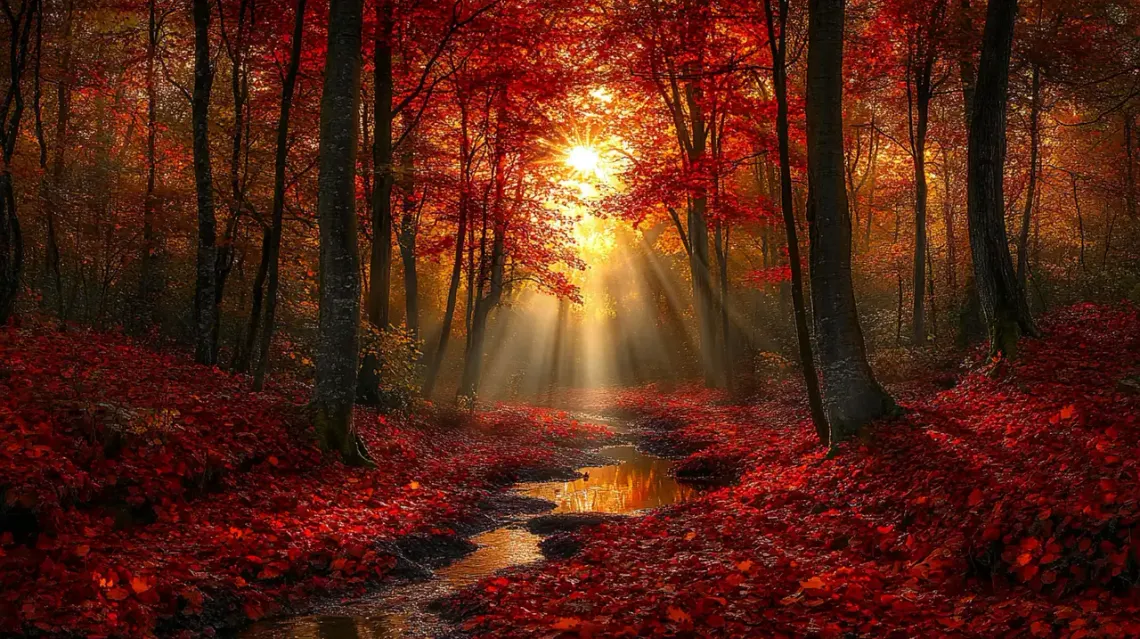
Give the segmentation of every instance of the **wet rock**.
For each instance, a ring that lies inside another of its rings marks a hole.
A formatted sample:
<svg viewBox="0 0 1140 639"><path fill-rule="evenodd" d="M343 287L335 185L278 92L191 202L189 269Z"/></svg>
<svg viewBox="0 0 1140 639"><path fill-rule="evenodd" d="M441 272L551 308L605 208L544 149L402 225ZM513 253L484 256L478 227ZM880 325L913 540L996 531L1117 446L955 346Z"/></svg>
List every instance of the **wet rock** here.
<svg viewBox="0 0 1140 639"><path fill-rule="evenodd" d="M528 531L538 535L550 535L555 533L576 531L582 528L625 519L624 515L601 513L560 513L540 516L528 520L525 525Z"/></svg>
<svg viewBox="0 0 1140 639"><path fill-rule="evenodd" d="M579 536L573 533L557 533L542 540L539 544L539 550L545 558L550 560L567 559L576 555L582 551L584 543Z"/></svg>
<svg viewBox="0 0 1140 639"><path fill-rule="evenodd" d="M712 455L698 455L689 457L675 466L673 470L674 478L679 482L701 486L713 487L730 485L738 482L743 472L744 466L742 458L734 456Z"/></svg>

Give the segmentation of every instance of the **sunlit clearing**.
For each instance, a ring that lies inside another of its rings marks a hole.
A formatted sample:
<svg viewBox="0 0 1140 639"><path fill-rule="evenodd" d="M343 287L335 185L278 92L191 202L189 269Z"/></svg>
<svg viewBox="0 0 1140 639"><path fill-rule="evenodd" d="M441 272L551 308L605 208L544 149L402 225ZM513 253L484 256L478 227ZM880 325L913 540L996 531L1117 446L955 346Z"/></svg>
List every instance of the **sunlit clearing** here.
<svg viewBox="0 0 1140 639"><path fill-rule="evenodd" d="M565 163L579 173L585 175L598 174L600 158L598 152L591 147L579 145L571 148L567 154Z"/></svg>

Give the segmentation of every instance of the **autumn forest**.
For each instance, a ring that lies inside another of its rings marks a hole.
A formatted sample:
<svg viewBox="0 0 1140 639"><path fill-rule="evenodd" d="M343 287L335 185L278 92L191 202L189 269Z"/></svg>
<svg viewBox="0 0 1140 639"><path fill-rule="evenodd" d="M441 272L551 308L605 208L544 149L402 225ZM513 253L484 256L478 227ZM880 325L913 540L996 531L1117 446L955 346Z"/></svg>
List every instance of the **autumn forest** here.
<svg viewBox="0 0 1140 639"><path fill-rule="evenodd" d="M0 0L0 637L196 637L363 639L406 637L1140 637L1140 44L1140 1L1116 0Z"/></svg>

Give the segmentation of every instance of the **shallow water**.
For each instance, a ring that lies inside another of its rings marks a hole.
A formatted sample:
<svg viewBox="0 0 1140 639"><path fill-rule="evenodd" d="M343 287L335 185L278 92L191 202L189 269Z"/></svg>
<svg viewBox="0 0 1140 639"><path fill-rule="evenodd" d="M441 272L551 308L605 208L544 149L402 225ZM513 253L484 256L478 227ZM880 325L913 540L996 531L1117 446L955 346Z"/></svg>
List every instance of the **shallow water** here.
<svg viewBox="0 0 1140 639"><path fill-rule="evenodd" d="M403 637L433 637L447 632L448 626L423 609L427 602L471 584L500 570L541 560L538 544L542 538L527 531L519 525L525 517L471 538L480 547L475 552L437 571L432 580L399 586L385 591L372 598L326 609L320 614L281 619L253 625L239 636L250 639L393 639ZM672 462L640 453L634 446L616 446L600 450L599 454L613 459L613 465L579 468L585 477L572 481L517 484L515 489L519 494L546 499L556 503L555 513L600 512L618 514L632 513L662 506L686 499L692 494L692 489L678 484L668 473Z"/></svg>

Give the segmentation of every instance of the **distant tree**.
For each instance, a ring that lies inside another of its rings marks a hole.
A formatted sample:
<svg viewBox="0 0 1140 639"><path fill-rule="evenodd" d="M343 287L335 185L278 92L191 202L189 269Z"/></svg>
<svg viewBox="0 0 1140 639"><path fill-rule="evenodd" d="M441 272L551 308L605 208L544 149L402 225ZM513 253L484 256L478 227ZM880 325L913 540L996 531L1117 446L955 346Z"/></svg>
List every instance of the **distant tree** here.
<svg viewBox="0 0 1140 639"><path fill-rule="evenodd" d="M320 239L320 307L319 334L316 352L316 381L313 405L316 432L321 449L340 454L345 462L354 465L372 465L371 460L353 424L359 342L360 300L360 277L356 222L356 168L358 137L356 118L360 100L362 0L331 0L329 9L328 42L321 108L317 209Z"/></svg>
<svg viewBox="0 0 1140 639"><path fill-rule="evenodd" d="M192 8L195 37L194 76L192 103L193 148L197 212L197 257L194 314L195 342L195 359L202 364L213 365L217 363L219 316L219 302L217 296L217 260L216 227L209 133L209 111L214 72L210 51L210 0L193 0Z"/></svg>
<svg viewBox="0 0 1140 639"><path fill-rule="evenodd" d="M3 100L0 104L0 324L5 324L13 312L23 268L24 242L16 207L16 199L10 166L16 149L25 102L22 91L23 75L29 61L32 26L37 23L42 8L39 0L24 0L15 11L5 2L5 16L8 23L9 77Z"/></svg>
<svg viewBox="0 0 1140 639"><path fill-rule="evenodd" d="M815 331L823 383L823 400L830 427L830 440L833 444L850 438L868 422L893 410L894 402L875 379L867 361L863 335L859 322L851 276L851 227L844 173L842 100L843 86L843 43L845 20L845 0L810 0L807 73L806 114L809 189L807 214L809 227L812 294Z"/></svg>

